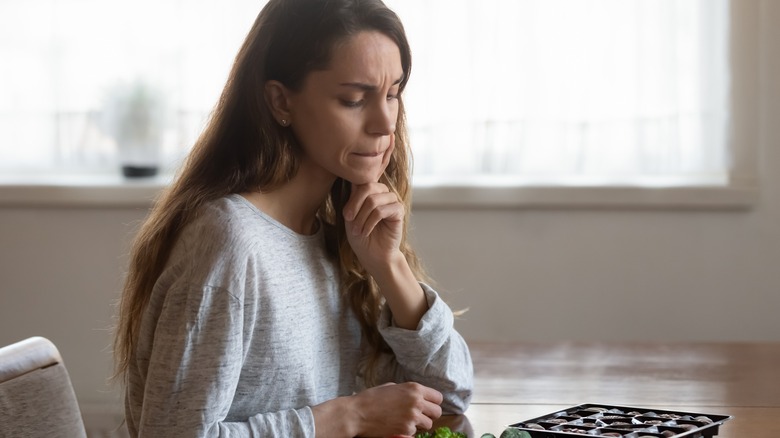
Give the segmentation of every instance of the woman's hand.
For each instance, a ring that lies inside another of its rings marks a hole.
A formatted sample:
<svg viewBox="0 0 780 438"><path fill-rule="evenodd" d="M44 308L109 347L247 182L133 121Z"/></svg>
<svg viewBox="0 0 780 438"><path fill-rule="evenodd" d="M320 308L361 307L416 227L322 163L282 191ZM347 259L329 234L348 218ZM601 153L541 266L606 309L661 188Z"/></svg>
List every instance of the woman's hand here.
<svg viewBox="0 0 780 438"><path fill-rule="evenodd" d="M343 213L346 225L346 231L349 243L363 265L368 270L386 263L399 248L403 233L405 208L395 193L391 192L385 184L378 182L390 161L394 148L394 135L392 135L387 149L384 154L379 172L376 176L374 182L363 184L352 184L350 197L345 205Z"/></svg>
<svg viewBox="0 0 780 438"><path fill-rule="evenodd" d="M419 430L429 430L442 413L440 405L443 397L440 392L417 383L395 384L391 383L367 389L355 395L334 399L312 407L315 423L316 437L346 436L375 437L413 436Z"/></svg>
<svg viewBox="0 0 780 438"><path fill-rule="evenodd" d="M431 428L434 421L440 417L442 413L440 405L442 401L442 394L434 389L415 383L392 384L392 383L368 389L354 396L357 404L361 425L358 436L369 437L412 436L419 430L427 430Z"/></svg>
<svg viewBox="0 0 780 438"><path fill-rule="evenodd" d="M396 435L407 436L412 436L419 430L426 430L431 428L434 420L438 419L442 413L440 405L443 398L441 393L431 388L416 383L390 384L380 386L368 389L354 396L357 400L362 425L359 435L369 437L383 437Z"/></svg>
<svg viewBox="0 0 780 438"><path fill-rule="evenodd" d="M394 137L391 137L390 145L385 153L380 174L376 177L377 181L365 184L353 184L350 196L343 211L348 242L362 265L377 283L390 308L396 326L414 331L428 307L424 294L400 247L404 231L405 207L396 194L378 180L389 162L394 148Z"/></svg>
<svg viewBox="0 0 780 438"><path fill-rule="evenodd" d="M403 234L405 207L399 200L396 194L392 192L383 183L375 182L361 185L353 185L350 197L344 209L347 238L350 245L360 261L369 272L387 264L398 251Z"/></svg>

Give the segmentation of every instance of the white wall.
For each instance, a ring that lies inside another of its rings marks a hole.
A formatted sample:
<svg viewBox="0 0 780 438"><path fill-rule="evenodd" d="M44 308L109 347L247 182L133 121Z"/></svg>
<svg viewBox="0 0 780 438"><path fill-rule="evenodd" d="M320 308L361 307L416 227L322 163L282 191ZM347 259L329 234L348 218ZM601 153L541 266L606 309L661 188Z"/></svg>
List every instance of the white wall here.
<svg viewBox="0 0 780 438"><path fill-rule="evenodd" d="M446 298L454 308L471 307L457 325L467 339L530 339L719 340L780 341L780 109L780 2L763 0L762 10L759 142L761 194L756 207L743 211L493 209L489 210L416 210L412 216L417 247ZM117 392L105 383L111 369L109 345L113 302L120 287L126 249L133 227L145 214L144 209L28 208L0 206L0 346L35 334L49 337L60 347L81 403L92 405L114 400Z"/></svg>

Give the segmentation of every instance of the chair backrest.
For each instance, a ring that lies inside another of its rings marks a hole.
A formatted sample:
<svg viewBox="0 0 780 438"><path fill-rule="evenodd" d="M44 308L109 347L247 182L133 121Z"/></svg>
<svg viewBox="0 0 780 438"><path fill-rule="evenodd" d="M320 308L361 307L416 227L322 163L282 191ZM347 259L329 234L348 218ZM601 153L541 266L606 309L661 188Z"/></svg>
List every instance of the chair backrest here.
<svg viewBox="0 0 780 438"><path fill-rule="evenodd" d="M52 342L42 337L32 337L0 349L0 438L41 437L86 438L86 434L78 403L68 374L58 350Z"/></svg>

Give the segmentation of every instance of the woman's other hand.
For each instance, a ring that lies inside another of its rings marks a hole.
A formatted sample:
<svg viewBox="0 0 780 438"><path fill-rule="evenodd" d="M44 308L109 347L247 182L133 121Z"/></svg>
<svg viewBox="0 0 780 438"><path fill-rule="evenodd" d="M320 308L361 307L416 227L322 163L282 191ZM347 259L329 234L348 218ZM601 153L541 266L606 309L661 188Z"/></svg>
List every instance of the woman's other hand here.
<svg viewBox="0 0 780 438"><path fill-rule="evenodd" d="M343 397L325 402L312 408L315 419L316 437L348 436L377 437L413 436L419 430L428 430L442 414L441 404L443 397L439 391L417 383L410 382L399 384L390 383L367 389L353 396Z"/></svg>
<svg viewBox="0 0 780 438"><path fill-rule="evenodd" d="M412 436L419 430L427 430L431 428L434 421L442 415L441 403L444 398L439 391L417 383L394 384L390 383L365 390L355 396L361 425L359 436L373 437L402 436Z"/></svg>

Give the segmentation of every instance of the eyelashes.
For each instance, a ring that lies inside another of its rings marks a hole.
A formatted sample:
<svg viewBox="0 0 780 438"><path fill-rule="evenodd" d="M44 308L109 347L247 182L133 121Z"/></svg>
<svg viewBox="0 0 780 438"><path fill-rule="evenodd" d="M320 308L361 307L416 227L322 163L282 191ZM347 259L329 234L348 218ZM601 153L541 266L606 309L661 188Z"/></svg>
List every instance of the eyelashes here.
<svg viewBox="0 0 780 438"><path fill-rule="evenodd" d="M340 103L344 106L348 108L359 108L366 104L366 99L355 100L343 99L339 99ZM394 94L389 94L386 98L387 101L393 101L398 99L400 95Z"/></svg>
<svg viewBox="0 0 780 438"><path fill-rule="evenodd" d="M365 102L365 100L363 99L356 101L349 100L345 99L340 99L341 104L346 107L351 108L358 108L362 106Z"/></svg>

